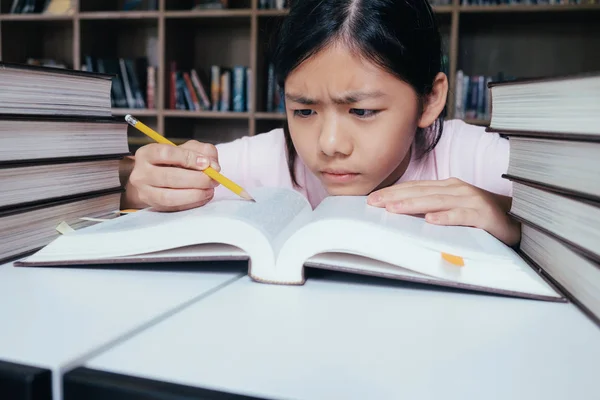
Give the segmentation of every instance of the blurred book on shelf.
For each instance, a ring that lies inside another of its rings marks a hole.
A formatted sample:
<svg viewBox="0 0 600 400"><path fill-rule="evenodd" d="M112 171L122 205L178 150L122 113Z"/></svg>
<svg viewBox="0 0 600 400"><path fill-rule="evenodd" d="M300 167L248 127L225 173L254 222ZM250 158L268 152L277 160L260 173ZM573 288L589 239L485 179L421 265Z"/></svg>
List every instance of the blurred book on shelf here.
<svg viewBox="0 0 600 400"><path fill-rule="evenodd" d="M72 15L75 11L75 0L13 0L10 10L10 14L42 14L40 13L56 15Z"/></svg>
<svg viewBox="0 0 600 400"><path fill-rule="evenodd" d="M270 112L285 113L285 107L284 94L282 89L276 81L274 67L274 63L269 63L267 69L267 76L266 83L267 81L266 102L266 111Z"/></svg>
<svg viewBox="0 0 600 400"><path fill-rule="evenodd" d="M225 9L229 8L229 1L227 0L195 0L194 5L192 9L194 10L215 9Z"/></svg>
<svg viewBox="0 0 600 400"><path fill-rule="evenodd" d="M37 58L29 58L25 61L27 65L38 66L51 67L56 68L67 69L71 67L64 61L53 59L45 58L41 59Z"/></svg>
<svg viewBox="0 0 600 400"><path fill-rule="evenodd" d="M156 109L156 91L157 67L149 64L147 58L141 57L135 59L125 58L99 58L88 55L85 55L82 60L82 71L105 73L113 75L113 79L111 91L111 103L113 108L152 109Z"/></svg>
<svg viewBox="0 0 600 400"><path fill-rule="evenodd" d="M140 0L126 0L123 5L122 10L125 11L153 11L158 10L158 0L150 0L146 1Z"/></svg>
<svg viewBox="0 0 600 400"><path fill-rule="evenodd" d="M491 111L491 103L490 92L487 85L492 82L513 80L515 77L505 75L501 72L494 76L482 75L466 75L464 71L459 69L456 74L455 103L454 117L460 119L465 119L487 121L490 119Z"/></svg>
<svg viewBox="0 0 600 400"><path fill-rule="evenodd" d="M258 5L259 9L272 9L281 10L289 8L289 0L258 0Z"/></svg>
<svg viewBox="0 0 600 400"><path fill-rule="evenodd" d="M208 72L196 68L179 70L176 62L171 62L169 78L169 109L199 111L245 112L250 110L251 88L251 71L249 67L237 65L229 68L213 64Z"/></svg>

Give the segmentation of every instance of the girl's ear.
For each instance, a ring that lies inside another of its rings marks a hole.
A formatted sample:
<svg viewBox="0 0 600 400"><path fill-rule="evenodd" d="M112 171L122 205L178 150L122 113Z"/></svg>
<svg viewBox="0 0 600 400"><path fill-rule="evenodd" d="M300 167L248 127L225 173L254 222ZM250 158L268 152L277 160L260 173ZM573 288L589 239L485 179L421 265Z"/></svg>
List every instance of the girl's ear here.
<svg viewBox="0 0 600 400"><path fill-rule="evenodd" d="M435 76L431 93L424 99L423 111L417 125L421 128L426 128L432 125L442 112L446 104L448 89L448 81L447 76L441 72Z"/></svg>

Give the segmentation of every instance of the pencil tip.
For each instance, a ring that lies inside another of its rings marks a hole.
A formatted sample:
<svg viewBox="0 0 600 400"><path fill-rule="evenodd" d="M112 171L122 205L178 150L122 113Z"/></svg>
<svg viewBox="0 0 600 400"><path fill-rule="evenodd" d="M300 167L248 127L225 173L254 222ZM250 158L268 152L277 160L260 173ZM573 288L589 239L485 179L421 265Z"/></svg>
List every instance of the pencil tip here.
<svg viewBox="0 0 600 400"><path fill-rule="evenodd" d="M245 191L243 191L240 193L240 197L244 198L246 200L256 203L256 200Z"/></svg>

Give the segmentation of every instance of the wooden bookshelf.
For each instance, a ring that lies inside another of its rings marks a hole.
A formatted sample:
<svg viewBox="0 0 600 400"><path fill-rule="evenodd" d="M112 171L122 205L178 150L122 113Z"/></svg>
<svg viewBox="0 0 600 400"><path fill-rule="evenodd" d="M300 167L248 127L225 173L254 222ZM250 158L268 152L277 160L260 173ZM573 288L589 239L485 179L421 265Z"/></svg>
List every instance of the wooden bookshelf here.
<svg viewBox="0 0 600 400"><path fill-rule="evenodd" d="M11 62L26 62L28 57L57 59L66 62L70 68L81 69L87 55L107 57L151 57L157 68L155 87L156 109L136 109L114 108L114 116L132 114L178 143L192 138L217 143L245 135L255 135L282 125L286 115L266 111L266 60L267 42L275 24L287 15L287 10L266 10L258 8L258 0L229 0L232 8L223 10L191 10L193 0L158 0L158 10L142 11L120 11L124 0L79 0L72 15L8 14L13 0L0 0L0 60ZM451 5L433 6L440 23L448 64L450 88L447 118L453 118L456 88L456 71L461 70L468 75L492 75L501 71L514 76L563 74L600 70L600 4L518 5L461 5L459 0L453 0ZM169 65L174 60L188 68L207 69L213 64L226 66L245 65L252 69L251 109L245 112L192 111L169 109ZM131 146L146 144L148 140L131 132ZM488 121L476 118L464 120L477 125L487 125Z"/></svg>

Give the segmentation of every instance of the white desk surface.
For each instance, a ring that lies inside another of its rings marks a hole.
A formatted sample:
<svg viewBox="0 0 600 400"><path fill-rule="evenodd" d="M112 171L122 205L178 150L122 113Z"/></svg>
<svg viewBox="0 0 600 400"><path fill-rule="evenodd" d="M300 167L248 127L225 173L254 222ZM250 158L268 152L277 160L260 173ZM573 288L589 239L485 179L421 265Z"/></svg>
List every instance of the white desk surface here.
<svg viewBox="0 0 600 400"><path fill-rule="evenodd" d="M60 399L61 371L81 363L85 359L150 323L232 281L244 274L230 269L225 272L185 272L145 271L37 268L17 268L10 263L0 266L0 360L47 368L53 370L53 383L54 399Z"/></svg>
<svg viewBox="0 0 600 400"><path fill-rule="evenodd" d="M280 399L528 399L599 399L598 364L600 357L600 329L571 304L523 300L457 292L401 283L356 284L351 278L311 279L302 287L272 286L253 282L244 277L183 311L157 324L88 361L85 366L90 368L233 393Z"/></svg>

